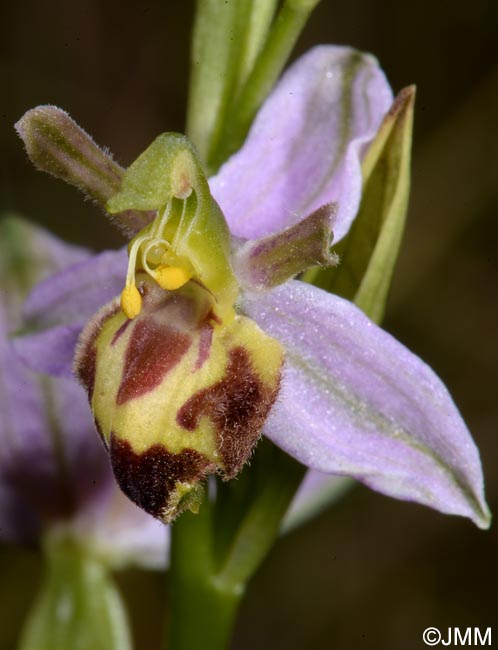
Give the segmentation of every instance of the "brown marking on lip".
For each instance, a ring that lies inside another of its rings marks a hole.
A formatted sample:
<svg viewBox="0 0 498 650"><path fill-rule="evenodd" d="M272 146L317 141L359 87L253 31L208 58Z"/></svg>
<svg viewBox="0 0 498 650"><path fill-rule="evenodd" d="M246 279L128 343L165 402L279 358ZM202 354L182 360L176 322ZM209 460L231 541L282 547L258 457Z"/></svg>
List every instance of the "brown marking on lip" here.
<svg viewBox="0 0 498 650"><path fill-rule="evenodd" d="M223 462L225 479L236 475L251 454L252 450L260 435L262 427L275 400L278 393L280 380L273 389L268 389L262 382L253 368L249 354L243 346L238 346L229 351L229 360L224 378L214 385L197 392L184 403L176 415L178 424L191 432L196 429L202 416L208 416L215 426L217 433L217 448Z"/></svg>
<svg viewBox="0 0 498 650"><path fill-rule="evenodd" d="M159 385L167 373L178 364L191 345L191 337L168 326L157 322L153 317L144 317L136 323L127 346L121 382L116 399L117 405L121 405L128 401L139 397L149 392Z"/></svg>
<svg viewBox="0 0 498 650"><path fill-rule="evenodd" d="M76 377L87 391L88 398L91 403L93 394L95 381L96 371L97 351L96 342L104 324L107 320L117 314L121 309L115 304L111 303L98 313L95 321L88 324L83 331L79 340L75 360L74 370Z"/></svg>
<svg viewBox="0 0 498 650"><path fill-rule="evenodd" d="M177 454L169 453L166 448L159 444L154 445L144 452L138 454L134 452L129 442L120 439L115 435L111 433L110 448L110 455L114 474L123 492L135 503L144 510L157 518L162 519L171 497L175 491L177 482L197 483L203 480L207 474L215 469L209 459L193 449L185 449Z"/></svg>
<svg viewBox="0 0 498 650"><path fill-rule="evenodd" d="M219 325L221 325L222 322L220 318L215 314L213 310L210 310L210 311L206 317L206 319L209 323L210 320Z"/></svg>
<svg viewBox="0 0 498 650"><path fill-rule="evenodd" d="M96 371L96 364L97 350L93 342L87 346L83 354L79 357L79 361L77 365L77 376L80 381L87 390L88 400L91 402L93 395Z"/></svg>
<svg viewBox="0 0 498 650"><path fill-rule="evenodd" d="M213 329L211 325L207 324L202 326L199 337L199 348L198 355L193 371L201 369L207 359L208 359L211 348L213 335Z"/></svg>
<svg viewBox="0 0 498 650"><path fill-rule="evenodd" d="M119 328L115 333L111 341L111 346L114 346L119 339L125 332L126 330L132 322L132 320L130 319L126 319L125 321Z"/></svg>

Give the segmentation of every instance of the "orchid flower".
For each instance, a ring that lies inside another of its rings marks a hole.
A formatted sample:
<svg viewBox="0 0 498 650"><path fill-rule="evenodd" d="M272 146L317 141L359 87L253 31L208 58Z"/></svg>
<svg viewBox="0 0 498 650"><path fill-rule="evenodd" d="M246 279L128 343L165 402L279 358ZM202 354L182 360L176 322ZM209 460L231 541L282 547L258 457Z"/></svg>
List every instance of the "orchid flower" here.
<svg viewBox="0 0 498 650"><path fill-rule="evenodd" d="M29 111L16 126L35 165L83 188L114 214L114 219L133 234L127 273L125 251L107 252L79 262L37 286L24 305L24 324L31 332L16 341L16 352L34 369L64 378L72 374L74 351L86 322L103 304L80 340L76 369L87 388L101 434L110 451L115 473L128 495L148 511L168 521L185 507L197 508L197 481L217 470L228 478L239 472L261 432L306 467L328 475L351 477L388 496L422 503L443 512L469 517L481 528L490 524L478 451L450 395L433 371L351 302L294 278L310 266L335 264L329 248L332 227L336 243L348 233L360 205L362 186L361 162L393 101L392 91L374 59L346 48L323 46L310 51L289 68L259 112L244 144L206 185L191 144L164 135L125 172L99 149L63 112L50 106ZM248 444L231 467L212 431L221 390L229 394L240 372L245 373L243 384L267 396L251 410L255 422ZM176 428L160 460L152 454L169 434L156 421L166 407ZM131 423L140 429L137 454L124 445ZM230 365L234 346L246 349L247 359ZM160 311L174 332L151 324ZM190 385L193 370L209 368L201 382ZM231 254L225 245L225 219L232 237ZM211 247L190 239L196 232L209 240ZM135 403L137 408L120 411L116 403ZM192 194L204 207L202 225ZM170 371L177 384L161 384ZM186 470L186 461L198 463L193 474ZM140 453L147 454L147 468L139 464ZM172 478L161 474L161 468L178 473ZM200 305L208 293L217 300ZM194 401L187 402L181 383ZM209 424L198 423L203 412Z"/></svg>

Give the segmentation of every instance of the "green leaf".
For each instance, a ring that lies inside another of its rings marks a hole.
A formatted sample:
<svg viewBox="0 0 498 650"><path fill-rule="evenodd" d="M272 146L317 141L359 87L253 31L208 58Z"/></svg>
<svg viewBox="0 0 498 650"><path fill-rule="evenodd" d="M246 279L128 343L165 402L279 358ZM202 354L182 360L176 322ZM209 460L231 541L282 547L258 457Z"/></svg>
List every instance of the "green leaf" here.
<svg viewBox="0 0 498 650"><path fill-rule="evenodd" d="M348 235L335 249L342 260L338 268L306 274L305 279L320 287L354 301L375 322L381 322L384 313L387 297L403 233L410 189L410 164L415 87L409 86L399 93L384 120L375 139L368 150L362 165L364 184L363 194L359 212Z"/></svg>
<svg viewBox="0 0 498 650"><path fill-rule="evenodd" d="M66 538L49 538L45 546L46 556L46 566L44 582L25 625L19 646L19 650L130 650L132 646L126 614L121 598L106 568L99 562L87 554L83 548Z"/></svg>

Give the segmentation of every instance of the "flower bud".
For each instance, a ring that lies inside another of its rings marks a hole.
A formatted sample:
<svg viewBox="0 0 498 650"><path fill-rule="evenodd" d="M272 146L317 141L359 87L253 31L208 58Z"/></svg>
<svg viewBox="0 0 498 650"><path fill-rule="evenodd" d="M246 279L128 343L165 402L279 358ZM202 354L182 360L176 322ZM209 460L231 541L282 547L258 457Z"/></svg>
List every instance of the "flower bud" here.
<svg viewBox="0 0 498 650"><path fill-rule="evenodd" d="M83 333L76 358L76 373L87 390L98 430L109 451L115 476L124 493L143 509L167 523L186 508L196 511L202 491L201 484L208 474L219 473L225 480L234 477L250 456L279 390L283 351L279 343L267 335L250 319L239 315L221 325L214 311L212 294L193 280L174 292L163 291L146 273L137 274L137 286L142 298L142 310L132 321L123 314L117 300L104 307L88 325Z"/></svg>

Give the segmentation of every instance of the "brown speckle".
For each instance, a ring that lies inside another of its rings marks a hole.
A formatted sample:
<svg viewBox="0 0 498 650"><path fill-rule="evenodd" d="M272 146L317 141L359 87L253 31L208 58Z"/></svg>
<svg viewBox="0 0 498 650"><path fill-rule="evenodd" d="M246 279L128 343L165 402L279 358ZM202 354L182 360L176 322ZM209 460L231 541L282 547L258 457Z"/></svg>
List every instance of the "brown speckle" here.
<svg viewBox="0 0 498 650"><path fill-rule="evenodd" d="M212 386L201 390L196 393L184 403L177 415L178 424L191 432L196 429L202 416L208 416L216 427L218 440L217 447L223 461L225 478L231 478L237 474L250 455L260 435L262 427L276 398L279 386L272 390L266 388L252 367L249 354L241 345L230 350L229 360L224 378Z"/></svg>
<svg viewBox="0 0 498 650"><path fill-rule="evenodd" d="M120 311L119 306L114 303L107 305L96 315L95 320L90 321L83 331L79 340L75 359L74 370L76 377L82 385L86 388L90 403L93 395L95 381L97 353L96 341L105 322L110 318Z"/></svg>
<svg viewBox="0 0 498 650"><path fill-rule="evenodd" d="M157 322L151 317L145 317L137 322L128 343L121 382L116 399L118 406L130 400L141 396L149 392L159 385L167 373L178 364L191 345L191 337L168 326Z"/></svg>
<svg viewBox="0 0 498 650"><path fill-rule="evenodd" d="M208 359L211 348L213 335L213 329L210 324L206 324L202 326L199 337L199 347L198 356L194 367L194 371L201 369L207 359Z"/></svg>
<svg viewBox="0 0 498 650"><path fill-rule="evenodd" d="M188 482L195 483L203 480L207 474L215 469L207 458L193 449L185 449L177 454L169 453L166 448L159 444L155 444L146 451L139 454L135 453L129 443L118 438L111 433L110 454L114 474L123 492L135 503L144 510L157 518L162 519L177 482Z"/></svg>
<svg viewBox="0 0 498 650"><path fill-rule="evenodd" d="M111 342L111 346L114 346L119 339L125 332L126 330L132 322L132 320L130 319L126 319L125 321L118 329L115 333L113 337Z"/></svg>

